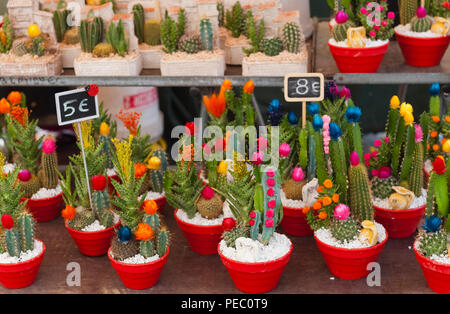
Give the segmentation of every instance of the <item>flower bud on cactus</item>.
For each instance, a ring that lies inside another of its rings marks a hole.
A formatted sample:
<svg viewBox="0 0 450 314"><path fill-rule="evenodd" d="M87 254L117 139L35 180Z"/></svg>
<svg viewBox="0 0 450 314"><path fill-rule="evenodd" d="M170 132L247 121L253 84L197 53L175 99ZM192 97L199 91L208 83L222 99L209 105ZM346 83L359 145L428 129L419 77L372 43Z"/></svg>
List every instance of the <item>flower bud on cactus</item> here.
<svg viewBox="0 0 450 314"><path fill-rule="evenodd" d="M39 174L38 174L42 184L42 187L49 189L54 189L58 184L58 179L57 166L58 164L56 152L56 145L53 139L49 137L47 137L42 144L41 169Z"/></svg>
<svg viewBox="0 0 450 314"><path fill-rule="evenodd" d="M96 191L102 191L105 189L106 185L106 177L102 175L96 174L98 175L94 175L91 179L92 184L92 188Z"/></svg>
<svg viewBox="0 0 450 314"><path fill-rule="evenodd" d="M336 206L333 212L334 217L339 220L345 220L349 217L350 213L350 210L348 206L344 204L341 203L337 205Z"/></svg>
<svg viewBox="0 0 450 314"><path fill-rule="evenodd" d="M288 143L285 142L281 144L279 148L279 155L282 157L287 158L289 155L291 151L291 149Z"/></svg>
<svg viewBox="0 0 450 314"><path fill-rule="evenodd" d="M19 171L18 175L18 179L22 182L26 182L30 180L31 178L31 172L28 170L23 170Z"/></svg>
<svg viewBox="0 0 450 314"><path fill-rule="evenodd" d="M8 214L3 214L1 217L1 222L4 229L11 229L14 225L14 221L12 217Z"/></svg>
<svg viewBox="0 0 450 314"><path fill-rule="evenodd" d="M416 16L412 18L410 23L411 25L411 30L415 32L425 32L431 29L431 27L434 21L432 17L428 15L426 9L420 6L417 10Z"/></svg>

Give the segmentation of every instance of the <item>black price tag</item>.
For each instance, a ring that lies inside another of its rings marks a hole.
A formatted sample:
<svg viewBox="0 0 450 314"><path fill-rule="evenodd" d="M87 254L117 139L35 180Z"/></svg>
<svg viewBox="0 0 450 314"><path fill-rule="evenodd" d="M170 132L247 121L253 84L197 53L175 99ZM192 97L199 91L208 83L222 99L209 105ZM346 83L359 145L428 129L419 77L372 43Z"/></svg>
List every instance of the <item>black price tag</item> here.
<svg viewBox="0 0 450 314"><path fill-rule="evenodd" d="M56 93L55 96L58 124L61 125L65 125L83 121L93 119L99 117L98 102L97 96L90 96L85 88L84 88L74 90Z"/></svg>
<svg viewBox="0 0 450 314"><path fill-rule="evenodd" d="M297 74L289 74L285 76L284 86L285 100L289 102L296 102L319 101L323 100L324 96L324 77L322 73L301 73Z"/></svg>

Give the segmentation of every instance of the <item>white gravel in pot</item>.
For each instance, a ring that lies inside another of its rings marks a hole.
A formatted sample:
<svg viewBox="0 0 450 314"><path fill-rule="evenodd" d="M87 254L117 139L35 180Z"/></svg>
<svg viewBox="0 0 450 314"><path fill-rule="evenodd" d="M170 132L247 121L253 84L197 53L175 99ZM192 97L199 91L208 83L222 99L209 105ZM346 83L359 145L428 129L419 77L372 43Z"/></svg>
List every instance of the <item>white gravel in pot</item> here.
<svg viewBox="0 0 450 314"><path fill-rule="evenodd" d="M287 198L282 188L280 194L282 205L287 207L296 208L300 209L306 206L312 206L318 196L317 188L319 187L318 180L314 178L308 182L303 186L302 191L302 200L294 200Z"/></svg>
<svg viewBox="0 0 450 314"><path fill-rule="evenodd" d="M426 258L430 259L437 262L450 265L450 258L448 254L444 254L440 255L433 254L432 256L426 256ZM416 241L414 245L415 249L420 253L419 246L420 242L418 241Z"/></svg>
<svg viewBox="0 0 450 314"><path fill-rule="evenodd" d="M91 232L100 231L108 228L106 228L106 227L101 224L100 224L99 220L96 219L93 223L83 228L81 231L87 232ZM116 214L114 212L114 225L118 223L120 217Z"/></svg>
<svg viewBox="0 0 450 314"><path fill-rule="evenodd" d="M399 25L394 28L395 32L405 36L420 38L432 38L445 37L440 34L435 33L430 30L429 30L425 32L415 32L411 30L411 25L409 24L405 24L407 25Z"/></svg>
<svg viewBox="0 0 450 314"><path fill-rule="evenodd" d="M2 167L5 174L6 172L7 174L13 172L16 168L17 167L15 163L7 163Z"/></svg>
<svg viewBox="0 0 450 314"><path fill-rule="evenodd" d="M10 256L7 252L0 254L0 264L6 264L23 262L31 259L37 256L42 253L43 249L43 243L36 240L34 242L34 246L33 250L29 250L25 252L21 252L20 256L18 257Z"/></svg>
<svg viewBox="0 0 450 314"><path fill-rule="evenodd" d="M288 253L291 246L291 242L285 235L275 232L267 245L264 245L258 241L243 237L236 239L236 248L228 247L223 239L220 243L220 250L223 255L232 260L237 261L251 263L255 263L272 261L282 257Z"/></svg>
<svg viewBox="0 0 450 314"><path fill-rule="evenodd" d="M363 48L360 49L375 47L383 46L389 42L389 40L366 40L366 46ZM328 42L332 45L334 46L348 48L352 48L348 46L346 41L337 41L333 38L330 38Z"/></svg>
<svg viewBox="0 0 450 314"><path fill-rule="evenodd" d="M195 225L206 226L221 225L223 221L224 218L233 217L234 217L230 209L228 202L225 201L223 207L223 213L218 217L214 219L208 219L201 216L199 212L196 212L195 216L193 218L189 218L187 214L182 210L178 209L176 214L179 219L184 222Z"/></svg>
<svg viewBox="0 0 450 314"><path fill-rule="evenodd" d="M143 257L140 253L134 256L120 261L120 262L128 264L142 264L152 262L157 260L160 258L158 254L155 255L151 257L147 258ZM114 258L113 254L111 252L110 256Z"/></svg>
<svg viewBox="0 0 450 314"><path fill-rule="evenodd" d="M360 242L357 237L350 241L345 241L342 243L336 240L333 236L330 230L325 228L321 228L315 232L315 236L322 242L331 246L340 248L353 249L366 248L371 246L367 245ZM378 243L383 242L386 238L386 234L385 229L380 223L374 222L376 226L378 235Z"/></svg>
<svg viewBox="0 0 450 314"><path fill-rule="evenodd" d="M61 193L62 191L60 184L58 183L57 187L53 189L49 189L43 188L39 189L36 193L32 195L31 199L41 199L53 197Z"/></svg>
<svg viewBox="0 0 450 314"><path fill-rule="evenodd" d="M408 209L414 209L422 206L426 204L427 192L425 189L422 189L422 193L420 197L415 197L413 201L411 203ZM373 200L373 205L385 209L391 209L388 202L388 198L382 199L374 197ZM402 211L400 210L394 210L400 212Z"/></svg>

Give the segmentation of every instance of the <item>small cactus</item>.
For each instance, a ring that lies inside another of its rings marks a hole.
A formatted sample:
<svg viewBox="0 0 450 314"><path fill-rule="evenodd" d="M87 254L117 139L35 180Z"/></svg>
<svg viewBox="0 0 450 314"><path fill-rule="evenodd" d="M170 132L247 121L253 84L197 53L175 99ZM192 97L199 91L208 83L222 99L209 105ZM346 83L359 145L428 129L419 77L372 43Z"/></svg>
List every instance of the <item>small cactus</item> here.
<svg viewBox="0 0 450 314"><path fill-rule="evenodd" d="M51 138L47 138L43 141L42 148L41 163L40 180L42 184L42 187L49 189L54 189L58 184L58 179L57 166L58 164L56 152L56 146L54 140Z"/></svg>
<svg viewBox="0 0 450 314"><path fill-rule="evenodd" d="M110 210L107 209L102 212L99 218L99 220L100 224L106 228L112 227L115 223L115 218L114 213Z"/></svg>
<svg viewBox="0 0 450 314"><path fill-rule="evenodd" d="M103 41L104 33L104 23L101 17L96 17L91 20L82 20L81 22L79 31L80 41L82 51L89 53L93 53L92 52L95 46Z"/></svg>
<svg viewBox="0 0 450 314"><path fill-rule="evenodd" d="M40 188L41 184L37 176L33 174L32 174L27 170L23 170L19 173L19 184L21 189L24 193L23 197L27 198L31 198L33 194L35 194ZM25 174L27 173L28 175Z"/></svg>
<svg viewBox="0 0 450 314"><path fill-rule="evenodd" d="M3 25L0 29L0 53L6 53L10 51L13 41L13 29L9 19L8 14L3 15Z"/></svg>
<svg viewBox="0 0 450 314"><path fill-rule="evenodd" d="M220 196L211 189L210 187L206 186L203 190L200 198L196 201L197 210L201 215L201 216L209 219L213 219L218 217L222 214L223 210L223 202Z"/></svg>
<svg viewBox="0 0 450 314"><path fill-rule="evenodd" d="M160 218L158 214L156 213L152 214L154 215L145 214L143 219L143 223L145 223L149 225L153 230L158 230L160 226Z"/></svg>
<svg viewBox="0 0 450 314"><path fill-rule="evenodd" d="M115 52L114 48L111 44L107 43L98 43L94 48L92 52L94 56L102 58L103 57L107 57L114 53Z"/></svg>
<svg viewBox="0 0 450 314"><path fill-rule="evenodd" d="M19 231L21 238L21 247L23 251L33 250L34 246L35 226L35 222L32 215L30 213L24 212L18 216L17 221L17 227Z"/></svg>
<svg viewBox="0 0 450 314"><path fill-rule="evenodd" d="M114 235L112 240L111 243L111 252L113 256L116 260L123 260L134 256L139 253L140 247L140 243L136 239L132 238L127 241L121 241L118 236Z"/></svg>
<svg viewBox="0 0 450 314"><path fill-rule="evenodd" d="M219 1L218 0L217 7L218 15L218 19L219 27L224 27L225 25L225 10L223 2Z"/></svg>
<svg viewBox="0 0 450 314"><path fill-rule="evenodd" d="M128 42L126 38L125 37L125 33L122 20L119 20L118 24L111 23L106 33L106 38L107 42L113 46L115 52L121 56L123 57L128 51Z"/></svg>
<svg viewBox="0 0 450 314"><path fill-rule="evenodd" d="M28 53L28 50L27 45L29 40L26 38L20 38L15 40L14 40L12 44L12 48L11 48L13 53L18 56L22 56Z"/></svg>
<svg viewBox="0 0 450 314"><path fill-rule="evenodd" d="M63 41L65 44L72 45L79 43L79 35L78 28L76 27L69 29L65 32Z"/></svg>
<svg viewBox="0 0 450 314"><path fill-rule="evenodd" d="M356 238L358 234L360 229L360 225L356 220L349 216L346 220L332 219L330 225L330 231L335 239L342 243L348 242Z"/></svg>
<svg viewBox="0 0 450 314"><path fill-rule="evenodd" d="M145 20L144 9L142 5L143 4L137 3L139 4L136 4L132 7L132 11L134 20L134 31L139 43L145 42L144 41L144 28Z"/></svg>
<svg viewBox="0 0 450 314"><path fill-rule="evenodd" d="M156 238L156 247L157 253L161 259L166 253L170 245L170 233L167 229L167 228L163 226L163 227L160 228Z"/></svg>
<svg viewBox="0 0 450 314"><path fill-rule="evenodd" d="M222 237L225 241L228 248L229 247L235 248L235 242L238 238L242 237L246 238L249 237L249 228L245 226L236 226L236 227L230 230L224 231Z"/></svg>
<svg viewBox="0 0 450 314"><path fill-rule="evenodd" d="M285 24L282 31L283 35L283 39L284 49L291 53L299 53L300 49L300 48L304 43L304 35L300 27L297 23L290 22Z"/></svg>
<svg viewBox="0 0 450 314"><path fill-rule="evenodd" d="M425 233L419 237L419 251L425 256L429 257L433 255L439 256L443 254L447 251L447 233L443 230L439 230L441 231L435 232Z"/></svg>
<svg viewBox="0 0 450 314"><path fill-rule="evenodd" d="M203 50L213 51L214 47L213 43L214 39L213 29L212 28L211 21L207 18L203 18L200 22L200 37L202 44Z"/></svg>
<svg viewBox="0 0 450 314"><path fill-rule="evenodd" d="M57 10L53 12L53 23L57 40L58 42L62 42L64 38L65 33L68 28L67 22L67 18L70 12L69 10Z"/></svg>
<svg viewBox="0 0 450 314"><path fill-rule="evenodd" d="M21 238L19 233L18 230L12 228L10 229L5 230L5 242L6 250L10 256L12 256L19 257L22 250L21 245Z"/></svg>
<svg viewBox="0 0 450 314"><path fill-rule="evenodd" d="M395 177L391 176L387 178L379 178L378 176L374 176L371 180L371 190L373 194L373 196L382 199L388 198L393 192L393 191L392 187L398 185L398 181Z"/></svg>
<svg viewBox="0 0 450 314"><path fill-rule="evenodd" d="M332 33L333 37L337 42L344 41L347 39L347 30L350 28L355 26L354 23L349 20L344 23L334 25L332 29Z"/></svg>
<svg viewBox="0 0 450 314"><path fill-rule="evenodd" d="M411 30L415 32L425 32L431 29L431 27L434 22L433 18L431 16L427 15L425 8L421 7L420 6L417 10L416 16L412 18L410 22L411 26Z"/></svg>
<svg viewBox="0 0 450 314"><path fill-rule="evenodd" d="M190 37L185 37L181 39L178 45L179 50L189 54L193 54L197 53L201 50L201 46L202 44L200 38L197 36L188 36Z"/></svg>
<svg viewBox="0 0 450 314"><path fill-rule="evenodd" d="M350 201L350 207L357 220L360 221L368 220L372 221L374 218L374 214L372 202L371 197L371 193L369 181L366 168L363 164L359 163L359 158L356 153L352 153L351 160L351 166L349 170L349 179Z"/></svg>
<svg viewBox="0 0 450 314"><path fill-rule="evenodd" d="M145 258L148 258L154 256L156 252L154 246L152 238L147 240L141 240L140 243L140 247L139 251L141 255Z"/></svg>
<svg viewBox="0 0 450 314"><path fill-rule="evenodd" d="M276 56L280 54L283 49L283 42L278 38L273 38L269 39L263 39L260 44L260 51L269 56Z"/></svg>

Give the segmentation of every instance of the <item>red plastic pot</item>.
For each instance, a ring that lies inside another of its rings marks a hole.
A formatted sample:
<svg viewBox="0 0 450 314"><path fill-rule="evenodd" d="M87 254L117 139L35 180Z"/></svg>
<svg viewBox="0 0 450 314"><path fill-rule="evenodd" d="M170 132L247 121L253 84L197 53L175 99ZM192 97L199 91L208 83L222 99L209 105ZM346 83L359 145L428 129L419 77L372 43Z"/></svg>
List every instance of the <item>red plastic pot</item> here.
<svg viewBox="0 0 450 314"><path fill-rule="evenodd" d="M402 35L396 32L396 38L407 64L418 67L429 67L439 65L444 54L450 42L450 35L446 36L431 38L421 38Z"/></svg>
<svg viewBox="0 0 450 314"><path fill-rule="evenodd" d="M379 223L383 225L389 234L391 238L405 238L411 236L416 230L417 226L424 215L426 207L426 205L417 208L404 210L394 210L381 208L374 205L375 213L375 220Z"/></svg>
<svg viewBox="0 0 450 314"><path fill-rule="evenodd" d="M73 229L68 226L67 222L65 222L65 226L82 254L89 256L100 256L106 254L111 244L111 240L116 228L118 228L120 224L120 220L116 225L103 230L97 231L81 231Z"/></svg>
<svg viewBox="0 0 450 314"><path fill-rule="evenodd" d="M129 264L118 261L111 257L111 248L108 251L108 257L112 265L116 271L124 285L128 288L138 290L146 289L151 287L155 285L158 280L169 255L170 249L168 249L165 255L157 260L152 262L140 264Z"/></svg>
<svg viewBox="0 0 450 314"><path fill-rule="evenodd" d="M281 222L281 226L286 233L293 236L310 236L314 233L309 226L306 219L306 215L303 213L301 208L295 208L283 206L283 218Z"/></svg>
<svg viewBox="0 0 450 314"><path fill-rule="evenodd" d="M428 285L432 290L438 293L445 294L450 294L450 265L437 262L430 259L424 256L416 250L416 242L413 246L416 258L420 265Z"/></svg>
<svg viewBox="0 0 450 314"><path fill-rule="evenodd" d="M164 196L161 197L153 200L157 203L158 209L160 212L163 208L164 210L164 207L167 201L166 198L165 194Z"/></svg>
<svg viewBox="0 0 450 314"><path fill-rule="evenodd" d="M41 253L37 256L29 260L17 263L10 263L0 264L0 282L3 287L10 289L18 289L26 287L32 284L35 280L37 276L41 262L42 262L46 248L45 244L41 241L37 239L34 239L42 243L43 249Z"/></svg>
<svg viewBox="0 0 450 314"><path fill-rule="evenodd" d="M64 207L64 204L62 196L62 192L55 196L47 198L39 199L22 198L21 201L27 200L27 206L30 211L37 222L45 222L50 221L60 216L61 211Z"/></svg>
<svg viewBox="0 0 450 314"><path fill-rule="evenodd" d="M386 237L384 241L374 246L365 248L355 249L350 249L335 247L327 244L321 241L314 235L317 246L321 252L330 271L335 276L344 279L359 279L365 277L369 274L370 270L367 270L367 265L372 262L375 262L383 249L388 238L388 234L386 230Z"/></svg>
<svg viewBox="0 0 450 314"><path fill-rule="evenodd" d="M389 46L389 42L381 46L376 47L360 48L351 48L335 46L328 43L330 51L338 67L340 72L345 73L372 73L377 72L379 66Z"/></svg>
<svg viewBox="0 0 450 314"><path fill-rule="evenodd" d="M249 263L237 261L228 258L221 253L219 245L217 246L217 250L223 263L231 277L237 289L247 293L264 293L273 290L277 285L285 267L289 260L293 247L292 242L289 252L283 256L275 260L266 262L254 263Z"/></svg>
<svg viewBox="0 0 450 314"><path fill-rule="evenodd" d="M221 240L221 237L223 232L222 225L214 225L210 226L196 225L184 222L177 217L177 213L178 209L175 209L174 214L176 220L179 227L183 232L186 239L194 252L204 255L208 255L217 254L217 246Z"/></svg>

